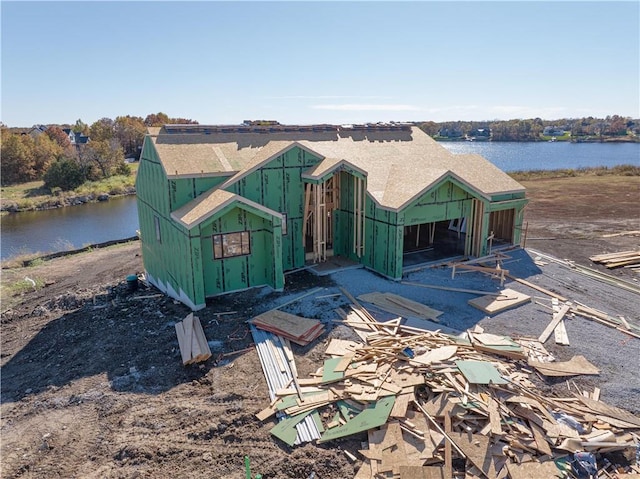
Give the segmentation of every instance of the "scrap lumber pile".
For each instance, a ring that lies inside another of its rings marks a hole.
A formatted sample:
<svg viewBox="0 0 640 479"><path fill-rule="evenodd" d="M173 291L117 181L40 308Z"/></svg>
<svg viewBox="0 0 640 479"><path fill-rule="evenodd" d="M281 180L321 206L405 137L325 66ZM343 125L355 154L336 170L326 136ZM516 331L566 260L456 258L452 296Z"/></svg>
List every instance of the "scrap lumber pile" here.
<svg viewBox="0 0 640 479"><path fill-rule="evenodd" d="M596 263L603 264L606 268L611 269L620 267L631 268L635 271L636 269L640 269L640 250L632 250L628 251L625 251L607 254L603 254L592 256L588 259Z"/></svg>
<svg viewBox="0 0 640 479"><path fill-rule="evenodd" d="M211 351L206 338L202 327L199 318L190 313L184 320L176 323L175 327L181 355L183 364L184 365L205 361L211 357Z"/></svg>
<svg viewBox="0 0 640 479"><path fill-rule="evenodd" d="M277 310L273 310L264 313L253 318L249 322L258 328L265 330L285 338L298 345L305 346L320 336L324 331L324 326L319 320L305 318Z"/></svg>
<svg viewBox="0 0 640 479"><path fill-rule="evenodd" d="M566 363L555 363L539 341L533 338L513 339L487 333L478 327L468 332L466 339L435 332L403 328L400 324L379 323L356 301L346 321L359 329L364 343L332 339L328 345L324 364L308 378L292 378L291 384L276 391L272 403L257 415L262 421L276 414L286 414L288 423L276 426L272 433L292 445L291 427L311 414L321 418L319 442L326 442L366 432L368 440L359 451L363 463L355 478L505 478L562 477L561 465L572 468L568 463L576 452L598 453L633 450L640 441L640 418L599 400L599 391L569 391L565 397L550 397L538 391L530 379L536 373L552 376L598 371L580 355ZM600 465L599 477L612 477L611 464Z"/></svg>

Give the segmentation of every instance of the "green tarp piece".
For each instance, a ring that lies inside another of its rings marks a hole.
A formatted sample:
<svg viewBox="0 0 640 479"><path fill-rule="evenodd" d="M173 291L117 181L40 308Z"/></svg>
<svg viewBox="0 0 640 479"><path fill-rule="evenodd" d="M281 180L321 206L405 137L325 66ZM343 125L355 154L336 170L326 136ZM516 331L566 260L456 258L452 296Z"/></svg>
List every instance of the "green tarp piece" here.
<svg viewBox="0 0 640 479"><path fill-rule="evenodd" d="M395 396L390 397L386 397L377 401L373 406L364 410L351 420L344 424L328 430L324 433L318 441L320 443L343 437L365 431L385 424L387 420L395 402Z"/></svg>
<svg viewBox="0 0 640 479"><path fill-rule="evenodd" d="M469 383L476 384L507 384L507 381L502 378L499 372L491 363L484 361L465 360L467 361L456 361L455 364L465 377Z"/></svg>

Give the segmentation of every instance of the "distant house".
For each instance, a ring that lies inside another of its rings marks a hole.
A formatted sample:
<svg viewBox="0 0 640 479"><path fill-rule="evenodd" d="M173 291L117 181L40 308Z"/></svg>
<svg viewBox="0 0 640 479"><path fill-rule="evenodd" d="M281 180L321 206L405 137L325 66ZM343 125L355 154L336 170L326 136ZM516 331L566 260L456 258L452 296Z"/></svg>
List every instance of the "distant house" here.
<svg viewBox="0 0 640 479"><path fill-rule="evenodd" d="M36 138L42 134L47 130L47 126L43 125L35 125L25 133L35 139Z"/></svg>
<svg viewBox="0 0 640 479"><path fill-rule="evenodd" d="M71 144L77 147L87 144L90 140L89 136L84 135L78 132L74 132L71 128L65 128L61 130L69 137L69 139Z"/></svg>
<svg viewBox="0 0 640 479"><path fill-rule="evenodd" d="M143 145L136 184L143 261L148 281L195 310L205 307L207 297L264 285L282 291L286 272L341 257L395 280L401 280L405 268L415 264L416 257L444 258L461 255L482 256L498 244L514 245L520 242L526 200L524 187L478 154L454 155L418 128L400 124L372 125L246 125L166 125L161 128L150 128Z"/></svg>
<svg viewBox="0 0 640 479"><path fill-rule="evenodd" d="M548 126L543 129L543 135L546 136L562 136L565 134L565 130L561 127L555 126Z"/></svg>
<svg viewBox="0 0 640 479"><path fill-rule="evenodd" d="M457 128L441 128L438 133L438 136L444 138L448 138L452 139L461 138L463 137L463 131Z"/></svg>
<svg viewBox="0 0 640 479"><path fill-rule="evenodd" d="M487 141L491 139L491 132L490 128L486 127L487 128L476 128L472 130L467 134L466 138L471 141Z"/></svg>
<svg viewBox="0 0 640 479"><path fill-rule="evenodd" d="M72 129L68 128L63 128L62 130L68 137L71 144L74 145L76 144L76 134Z"/></svg>

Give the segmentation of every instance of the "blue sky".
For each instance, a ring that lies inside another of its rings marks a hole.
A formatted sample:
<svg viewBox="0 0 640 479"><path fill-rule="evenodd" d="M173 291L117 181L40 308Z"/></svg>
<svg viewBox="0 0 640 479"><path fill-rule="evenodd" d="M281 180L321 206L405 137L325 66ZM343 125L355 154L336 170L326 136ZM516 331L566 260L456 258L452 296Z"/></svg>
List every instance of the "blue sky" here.
<svg viewBox="0 0 640 479"><path fill-rule="evenodd" d="M37 123L72 123L79 118L89 124L100 118L164 112L171 116L191 118L203 123L239 123L246 119L274 119L284 123L352 123L384 121L413 121L484 120L540 117L544 119L614 115L640 117L640 2L514 1L424 2L212 2L17 2L1 1L2 52L1 121L8 126L30 126Z"/></svg>

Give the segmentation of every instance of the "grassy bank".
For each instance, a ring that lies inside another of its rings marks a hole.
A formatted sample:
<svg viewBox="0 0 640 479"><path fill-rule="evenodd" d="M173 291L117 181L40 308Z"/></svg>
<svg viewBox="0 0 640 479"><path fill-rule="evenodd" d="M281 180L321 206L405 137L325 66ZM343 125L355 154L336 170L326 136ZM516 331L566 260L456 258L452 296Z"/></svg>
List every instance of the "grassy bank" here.
<svg viewBox="0 0 640 479"><path fill-rule="evenodd" d="M613 167L597 167L570 169L546 170L530 170L509 172L508 174L517 181L526 181L544 179L595 176L640 176L640 167L632 165L621 165Z"/></svg>
<svg viewBox="0 0 640 479"><path fill-rule="evenodd" d="M16 210L23 211L42 209L46 209L49 205L57 203L64 204L69 200L75 198L96 198L100 195L107 194L114 196L128 194L134 190L138 163L130 164L132 172L130 175L118 175L98 181L87 182L72 191L52 191L44 186L44 181L35 181L1 188L3 211L9 205L14 205Z"/></svg>

